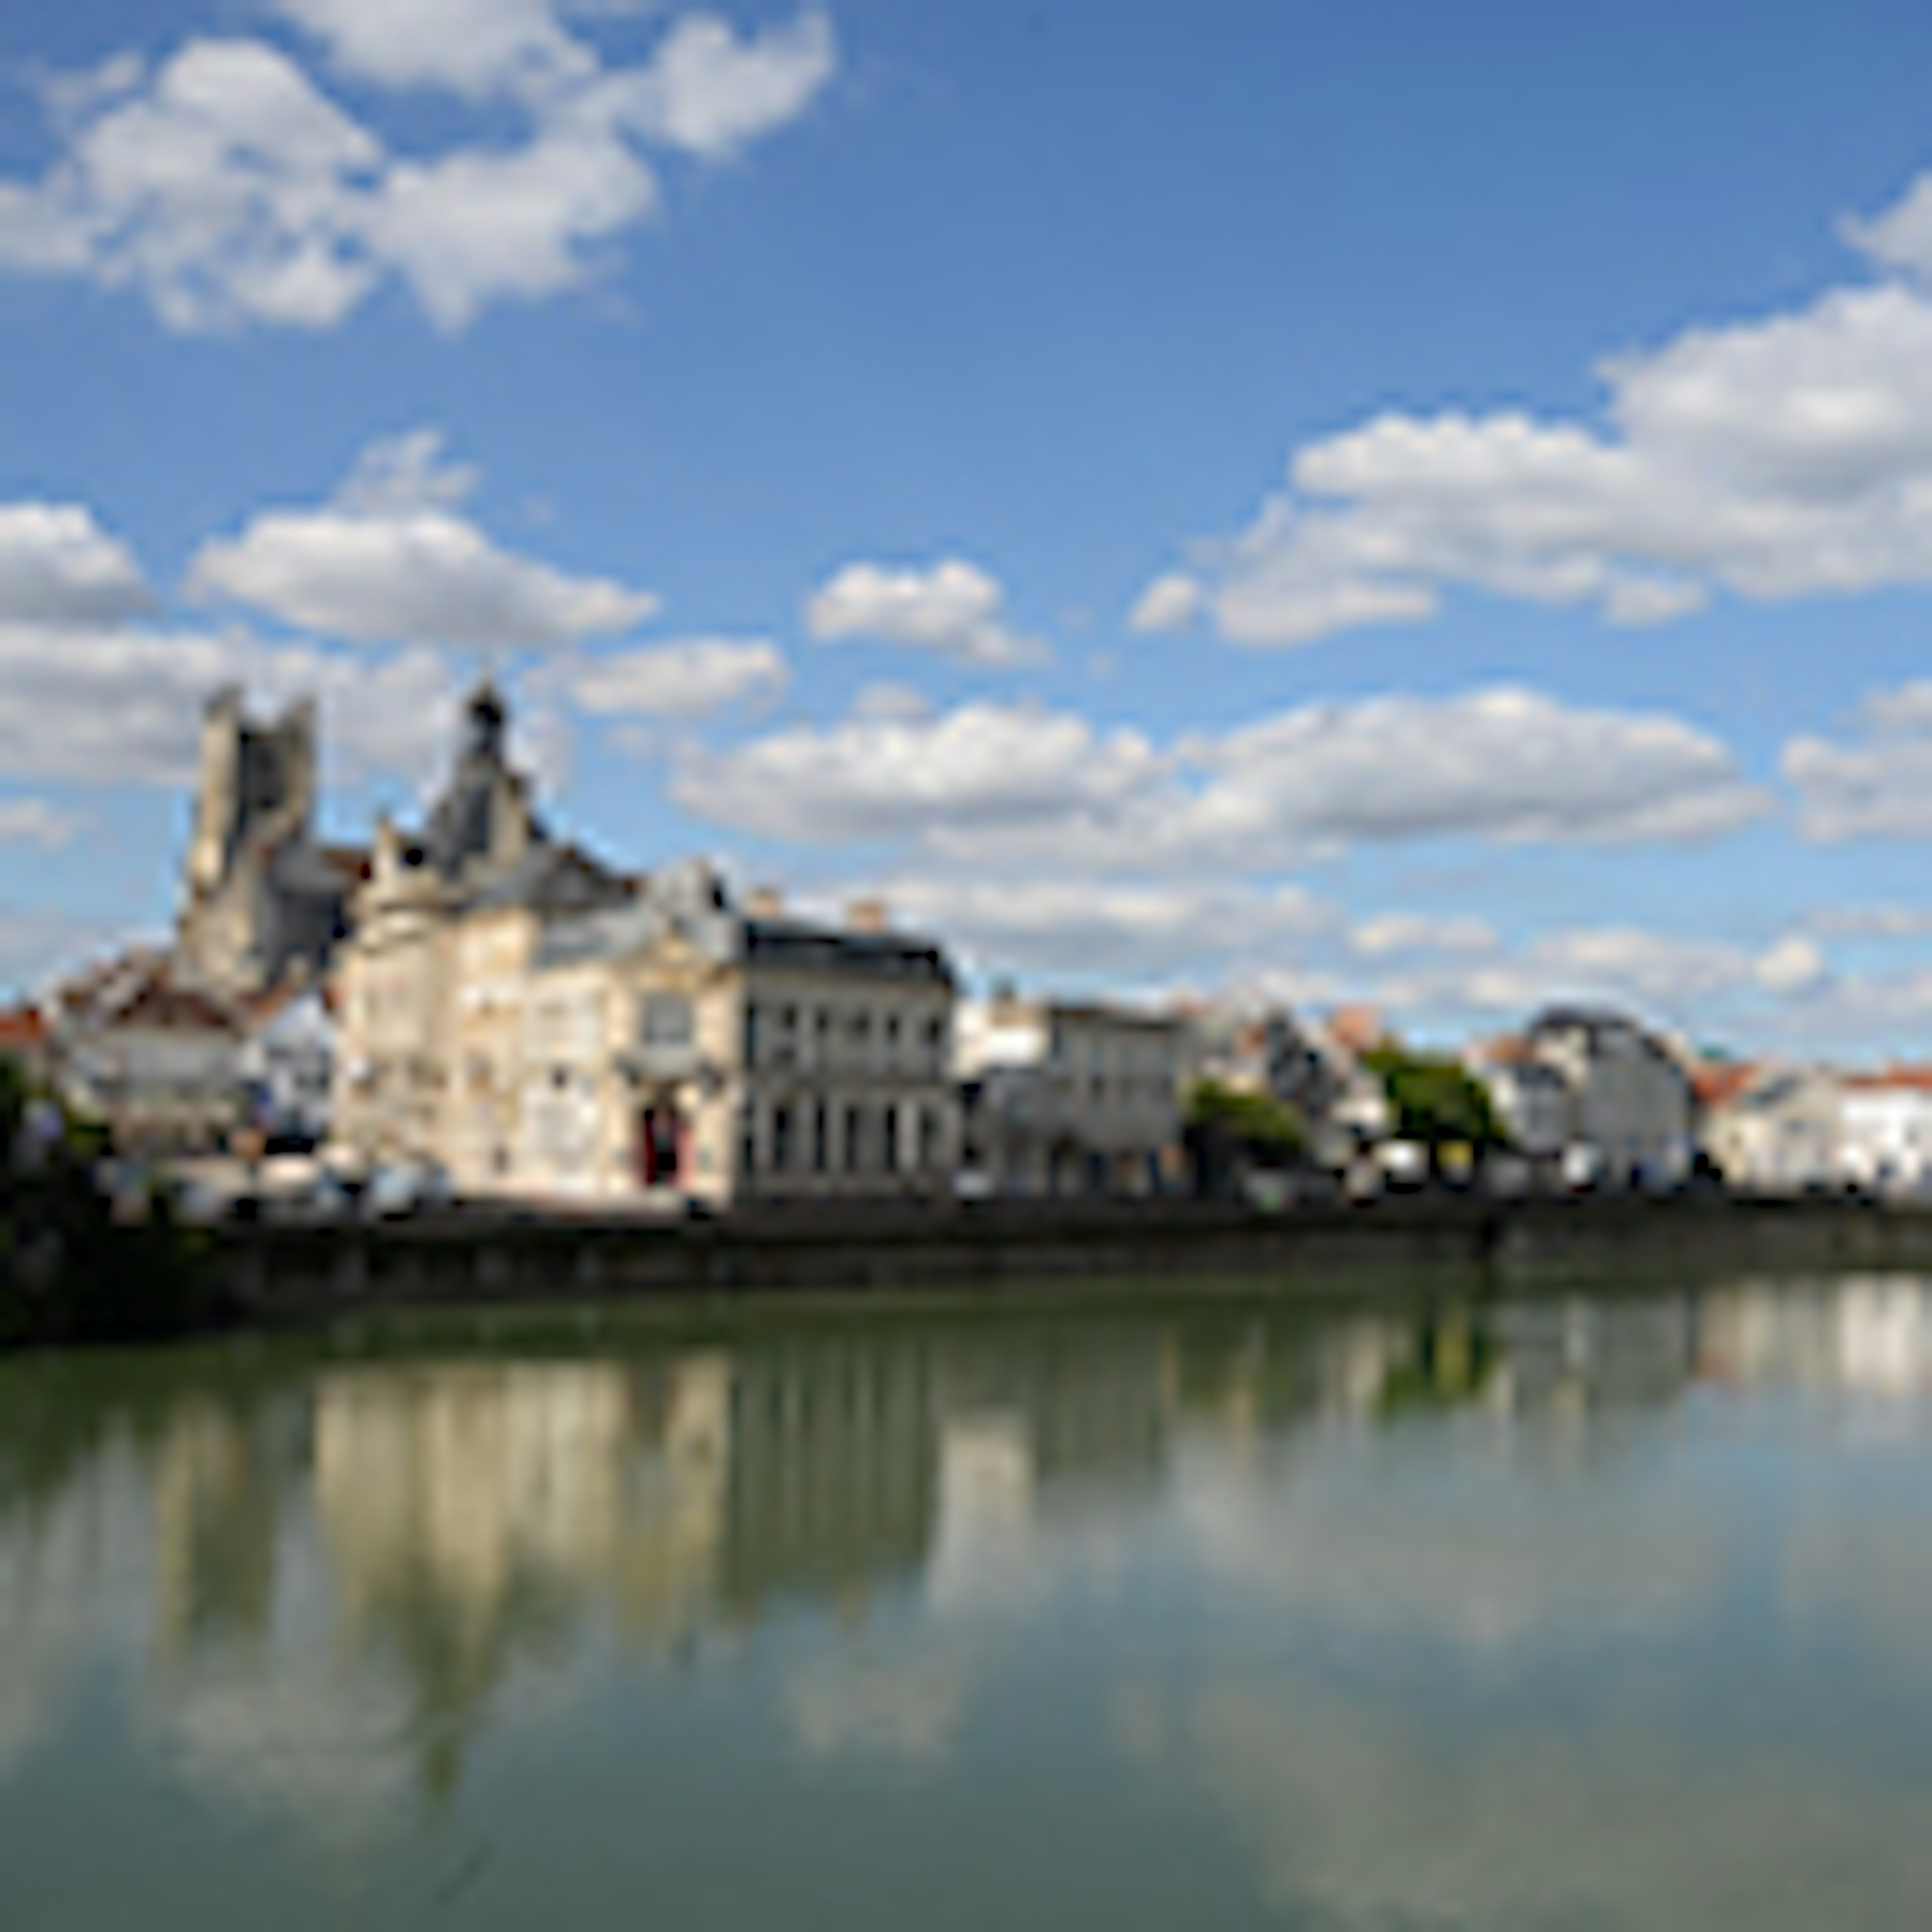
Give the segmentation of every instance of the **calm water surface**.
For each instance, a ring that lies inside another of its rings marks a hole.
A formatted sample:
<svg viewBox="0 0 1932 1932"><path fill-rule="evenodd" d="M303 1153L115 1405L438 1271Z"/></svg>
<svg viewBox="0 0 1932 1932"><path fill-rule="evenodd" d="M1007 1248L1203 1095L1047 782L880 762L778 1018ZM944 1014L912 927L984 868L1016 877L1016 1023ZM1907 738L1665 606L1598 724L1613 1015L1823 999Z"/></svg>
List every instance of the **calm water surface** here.
<svg viewBox="0 0 1932 1932"><path fill-rule="evenodd" d="M0 1368L0 1925L39 1927L607 1926L1923 1927L1932 1924L1932 1283L1869 1278L1674 1294L1303 1306L1249 1298L620 1320L608 1315Z"/></svg>

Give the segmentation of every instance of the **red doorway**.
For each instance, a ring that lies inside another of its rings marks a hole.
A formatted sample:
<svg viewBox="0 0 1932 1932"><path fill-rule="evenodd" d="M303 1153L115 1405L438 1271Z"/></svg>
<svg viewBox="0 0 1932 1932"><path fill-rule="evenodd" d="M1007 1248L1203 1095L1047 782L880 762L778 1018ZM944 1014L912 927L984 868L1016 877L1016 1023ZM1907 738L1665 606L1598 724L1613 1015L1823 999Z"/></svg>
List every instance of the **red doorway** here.
<svg viewBox="0 0 1932 1932"><path fill-rule="evenodd" d="M682 1124L676 1108L662 1104L644 1109L639 1118L637 1147L637 1168L639 1183L646 1187L676 1185L680 1179L681 1164Z"/></svg>

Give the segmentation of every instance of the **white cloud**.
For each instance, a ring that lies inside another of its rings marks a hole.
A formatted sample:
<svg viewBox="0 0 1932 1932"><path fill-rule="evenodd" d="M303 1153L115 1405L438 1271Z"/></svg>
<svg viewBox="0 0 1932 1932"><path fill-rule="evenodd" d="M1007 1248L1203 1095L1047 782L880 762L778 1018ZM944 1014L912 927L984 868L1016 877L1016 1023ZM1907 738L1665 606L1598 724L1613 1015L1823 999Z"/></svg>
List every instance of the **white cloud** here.
<svg viewBox="0 0 1932 1932"><path fill-rule="evenodd" d="M932 856L1040 872L1272 872L1312 854L1358 844L1461 837L1507 842L1676 841L1719 835L1745 823L1764 808L1720 743L1681 721L1660 715L1581 710L1534 693L1504 688L1446 700L1390 698L1289 710L1220 736L1198 734L1164 748L1130 730L1105 734L1076 714L980 703L922 717L855 717L826 730L797 727L721 753L688 752L674 783L681 802L718 822L778 838L914 842Z"/></svg>
<svg viewBox="0 0 1932 1932"><path fill-rule="evenodd" d="M125 546L101 530L90 510L78 506L26 502L0 505L0 622L92 625L135 616L146 608L151 598L142 573Z"/></svg>
<svg viewBox="0 0 1932 1932"><path fill-rule="evenodd" d="M69 842L79 826L73 814L62 810L41 798L0 799L0 846L11 843L36 845L49 850Z"/></svg>
<svg viewBox="0 0 1932 1932"><path fill-rule="evenodd" d="M1202 608L1204 595L1203 586L1197 579L1185 573L1172 572L1159 577L1146 587L1129 616L1131 628L1144 632L1181 628L1193 622Z"/></svg>
<svg viewBox="0 0 1932 1932"><path fill-rule="evenodd" d="M1381 915L1357 925L1349 937L1354 949L1371 957L1416 952L1483 953L1498 945L1497 934L1486 922L1473 917L1395 913Z"/></svg>
<svg viewBox="0 0 1932 1932"><path fill-rule="evenodd" d="M1488 945L1405 950L1363 949L1360 928L1352 936L1358 953L1378 962L1379 970L1330 973L1319 988L1321 998L1360 1000L1390 1013L1462 1022L1477 1016L1521 1017L1553 1002L1603 1004L1654 1017L1679 1031L1714 1027L1720 1034L1742 1024L1754 1032L1780 1025L1802 1035L1814 1016L1838 1004L1845 983L1813 936L1789 932L1757 944L1625 925L1552 928L1508 945L1493 936Z"/></svg>
<svg viewBox="0 0 1932 1932"><path fill-rule="evenodd" d="M1832 290L1807 308L1749 322L1690 332L1660 349L1606 364L1606 404L1600 423L1539 418L1524 413L1387 415L1295 452L1288 484L1236 538L1201 547L1193 576L1156 579L1135 614L1144 627L1171 626L1191 614L1196 580L1222 634L1244 644L1297 644L1355 626L1420 620L1457 588L1546 604L1594 605L1618 624L1664 623L1723 592L1765 601L1932 583L1932 295L1906 280ZM1856 232L1880 269L1922 273L1932 262L1932 176L1888 213Z"/></svg>
<svg viewBox="0 0 1932 1932"><path fill-rule="evenodd" d="M494 95L513 99L525 124L507 136L494 125L437 149L404 154L322 92L289 53L258 38L193 39L154 69L124 56L49 91L63 149L38 180L0 182L0 271L74 276L141 292L170 328L202 332L262 325L325 329L339 322L386 280L400 280L440 327L459 329L497 300L546 297L579 284L597 270L602 246L657 212L659 189L639 142L722 159L797 118L832 76L836 52L829 25L816 13L742 40L707 13L671 21L644 66L611 70L540 0L281 0L280 12L322 40L343 73L388 88L435 86L481 104Z"/></svg>
<svg viewBox="0 0 1932 1932"><path fill-rule="evenodd" d="M896 569L868 562L855 562L843 568L809 599L806 618L811 635L824 643L865 640L922 650L986 668L1002 668L1039 662L1046 654L1040 643L1012 632L1004 619L1004 590L997 580L970 562L949 558L925 568Z"/></svg>
<svg viewBox="0 0 1932 1932"><path fill-rule="evenodd" d="M590 247L656 212L659 197L652 173L618 138L590 124L552 127L532 142L512 149L463 149L426 162L398 162L388 173L367 214L367 232L372 246L407 280L433 320L452 331L465 326L486 306L506 298L533 298L561 292L585 279Z"/></svg>
<svg viewBox="0 0 1932 1932"><path fill-rule="evenodd" d="M837 61L831 23L823 14L812 11L785 24L741 39L726 22L710 14L693 14L678 20L661 42L649 66L635 76L628 89L628 117L646 136L706 158L720 160L796 118L831 80Z"/></svg>
<svg viewBox="0 0 1932 1932"><path fill-rule="evenodd" d="M1581 709L1531 691L1504 687L1444 700L1397 697L1300 707L1192 746L1193 755L1213 776L1198 800L1201 832L1228 843L1245 837L1316 845L1468 836L1509 842L1674 841L1714 836L1736 829L1764 809L1764 800L1742 781L1727 750L1711 736L1668 715Z"/></svg>
<svg viewBox="0 0 1932 1932"><path fill-rule="evenodd" d="M240 682L264 703L280 704L308 693L320 698L326 747L344 772L422 773L443 756L458 692L454 675L441 656L428 650L405 651L377 662L307 648L270 646L241 633L190 632L127 626L91 629L0 625L0 678L10 701L0 710L0 776L106 784L186 785L194 776L200 710L209 694L226 682Z"/></svg>
<svg viewBox="0 0 1932 1932"><path fill-rule="evenodd" d="M190 568L191 591L249 605L290 623L356 643L433 642L479 650L562 645L628 630L656 609L656 597L608 579L571 576L500 549L452 507L464 485L437 469L436 441L419 434L370 452L344 493L320 509L264 512L252 519L238 538L204 544Z"/></svg>
<svg viewBox="0 0 1932 1932"><path fill-rule="evenodd" d="M172 328L218 330L246 321L322 328L340 320L369 292L379 271L357 238L361 196L383 162L380 142L321 94L285 55L257 40L190 40L152 75L126 74L130 86L100 94L72 131L67 153L37 184L0 184L0 267L31 272L83 274L109 287L136 287Z"/></svg>
<svg viewBox="0 0 1932 1932"><path fill-rule="evenodd" d="M124 944L128 935L124 921L117 929L102 922L89 920L48 906L0 903L0 988L20 994L43 986L53 974L85 953L117 941ZM0 1669L0 1770L5 1768L8 1726L7 1671Z"/></svg>
<svg viewBox="0 0 1932 1932"><path fill-rule="evenodd" d="M909 686L887 680L868 684L858 692L853 702L854 716L862 718L916 721L931 716L934 707L926 694Z"/></svg>
<svg viewBox="0 0 1932 1932"><path fill-rule="evenodd" d="M1870 838L1918 838L1932 836L1932 681L1923 681L1870 694L1859 709L1859 735L1847 742L1803 735L1788 742L1781 760L1785 776L1799 794L1801 828L1806 837L1823 844Z"/></svg>
<svg viewBox="0 0 1932 1932"><path fill-rule="evenodd" d="M1298 886L1285 886L1126 884L1078 879L1015 880L923 877L890 881L882 890L887 903L926 929L943 933L980 970L1154 976L1184 969L1204 970L1237 959L1249 962L1302 947L1330 930L1334 914Z"/></svg>
<svg viewBox="0 0 1932 1932"><path fill-rule="evenodd" d="M767 836L820 841L896 839L985 828L1034 829L1076 817L1106 819L1145 794L1168 763L1139 733L1124 730L1103 735L1083 718L1030 707L976 704L928 718L862 716L824 731L796 727L722 752L688 749L672 782L674 796L692 809L718 822Z"/></svg>
<svg viewBox="0 0 1932 1932"><path fill-rule="evenodd" d="M590 77L598 65L592 50L564 28L552 0L278 0L278 11L326 44L335 65L346 75L392 88L434 88L478 98L499 93L524 94Z"/></svg>
<svg viewBox="0 0 1932 1932"><path fill-rule="evenodd" d="M1882 904L1832 906L1815 909L1806 916L1807 929L1824 936L1882 940L1904 940L1932 934L1932 908Z"/></svg>
<svg viewBox="0 0 1932 1932"><path fill-rule="evenodd" d="M699 717L752 698L775 694L788 682L788 670L782 653L769 640L694 638L586 661L568 676L568 692L578 706L597 717L683 718Z"/></svg>

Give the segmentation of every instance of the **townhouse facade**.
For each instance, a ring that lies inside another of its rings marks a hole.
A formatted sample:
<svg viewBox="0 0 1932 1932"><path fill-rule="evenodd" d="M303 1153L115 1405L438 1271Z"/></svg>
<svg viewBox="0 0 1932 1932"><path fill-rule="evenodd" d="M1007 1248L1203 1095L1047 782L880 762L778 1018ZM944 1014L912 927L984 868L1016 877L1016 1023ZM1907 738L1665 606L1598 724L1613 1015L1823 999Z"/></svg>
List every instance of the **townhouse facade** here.
<svg viewBox="0 0 1932 1932"><path fill-rule="evenodd" d="M445 1169L458 1192L564 1202L729 1204L756 1200L928 1196L946 1190L959 1148L958 1108L951 1070L954 976L946 953L931 941L890 930L879 908L857 908L843 926L790 917L769 898L740 904L719 874L695 861L628 879L548 836L502 760L500 715L472 722L470 745L423 838L382 826L338 970L340 1028L332 1134L336 1155L352 1164L428 1163Z"/></svg>
<svg viewBox="0 0 1932 1932"><path fill-rule="evenodd" d="M1181 1090L1191 1057L1188 1028L1182 1019L1115 1005L998 996L962 1005L956 1061L964 1106L964 1165L996 1194L1028 1196L1152 1193L1178 1180L1182 1133Z"/></svg>

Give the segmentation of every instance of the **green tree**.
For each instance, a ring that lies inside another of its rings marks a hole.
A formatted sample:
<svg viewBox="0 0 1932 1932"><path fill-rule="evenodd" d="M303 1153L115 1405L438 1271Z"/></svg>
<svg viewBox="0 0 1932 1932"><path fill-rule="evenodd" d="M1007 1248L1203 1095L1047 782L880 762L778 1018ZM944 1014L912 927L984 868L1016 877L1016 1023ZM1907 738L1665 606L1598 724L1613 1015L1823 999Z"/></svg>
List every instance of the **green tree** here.
<svg viewBox="0 0 1932 1932"><path fill-rule="evenodd" d="M1185 1124L1192 1135L1212 1136L1235 1149L1256 1166L1281 1167L1293 1165L1306 1156L1308 1138L1304 1123L1296 1109L1269 1096L1235 1090L1214 1079L1199 1082L1188 1095L1184 1112Z"/></svg>
<svg viewBox="0 0 1932 1932"><path fill-rule="evenodd" d="M1458 1062L1445 1057L1420 1054L1393 1043L1375 1048L1363 1055L1363 1064L1381 1080L1394 1116L1396 1136L1429 1147L1434 1159L1446 1145L1464 1144L1478 1154L1506 1147L1509 1141L1486 1088Z"/></svg>

